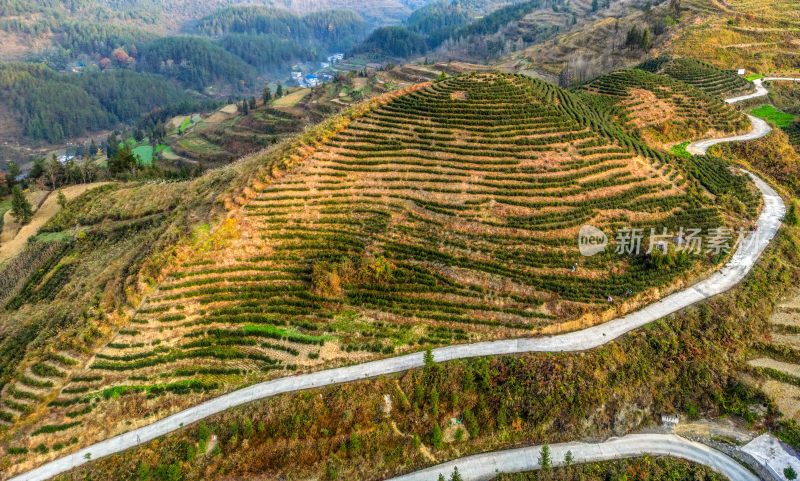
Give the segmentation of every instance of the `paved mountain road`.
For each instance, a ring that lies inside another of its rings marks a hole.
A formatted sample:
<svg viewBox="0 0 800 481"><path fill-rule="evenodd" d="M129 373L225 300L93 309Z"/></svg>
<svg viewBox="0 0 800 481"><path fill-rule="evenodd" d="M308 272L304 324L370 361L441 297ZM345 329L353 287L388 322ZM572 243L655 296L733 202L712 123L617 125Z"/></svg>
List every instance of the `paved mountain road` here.
<svg viewBox="0 0 800 481"><path fill-rule="evenodd" d="M763 82L768 81L789 81L800 82L800 78L782 77L766 77L762 79L754 80L753 82L756 87L756 91L753 93L741 96L730 98L725 100L726 103L732 104L760 97L767 96L769 92L763 85Z"/></svg>
<svg viewBox="0 0 800 481"><path fill-rule="evenodd" d="M439 362L466 358L534 352L559 352L588 350L610 342L631 331L696 303L727 291L744 279L777 232L786 209L781 197L764 181L750 172L751 177L763 195L764 207L757 221L758 229L747 235L730 260L722 269L701 282L667 297L638 311L600 325L567 334L545 337L504 340L443 347L433 351L435 359ZM9 481L38 481L45 480L92 460L118 453L167 434L208 417L234 407L281 394L328 386L396 373L424 366L423 352L306 374L291 376L250 386L218 397L145 426L100 442L14 477ZM770 130L768 124L766 130L752 117L754 132L748 135L715 140L723 141L746 140L766 135ZM706 152L711 141L701 141L686 147L691 152Z"/></svg>
<svg viewBox="0 0 800 481"><path fill-rule="evenodd" d="M575 442L550 445L551 458L554 466L563 465L565 456L568 451L572 453L574 463L585 463L628 458L646 455L669 455L704 465L725 476L731 481L759 481L758 477L730 457L705 445L673 435L661 434L633 434L618 438L613 438L601 443L581 443ZM539 469L540 445L522 448L480 454L455 460L389 480L390 481L436 481L440 474L448 480L456 466L464 481L486 481L494 479L499 472L508 473L524 472Z"/></svg>

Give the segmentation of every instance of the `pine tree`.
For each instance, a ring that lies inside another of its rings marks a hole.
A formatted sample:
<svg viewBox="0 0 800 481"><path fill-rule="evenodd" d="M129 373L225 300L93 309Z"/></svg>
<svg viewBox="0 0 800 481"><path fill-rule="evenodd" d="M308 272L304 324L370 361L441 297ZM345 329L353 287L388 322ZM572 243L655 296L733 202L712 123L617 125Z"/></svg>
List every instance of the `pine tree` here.
<svg viewBox="0 0 800 481"><path fill-rule="evenodd" d="M58 192L57 190L57 203L61 209L65 208L67 204L67 199L63 192L64 191L59 190Z"/></svg>
<svg viewBox="0 0 800 481"><path fill-rule="evenodd" d="M277 87L276 88L275 97L278 98L282 97L284 95L284 91L283 87L281 83L278 83Z"/></svg>
<svg viewBox="0 0 800 481"><path fill-rule="evenodd" d="M549 472L552 468L552 461L550 452L550 448L548 444L544 444L541 449L540 456L538 460L540 468L543 472Z"/></svg>
<svg viewBox="0 0 800 481"><path fill-rule="evenodd" d="M430 368L434 366L435 364L435 360L431 349L427 349L424 354L424 364L426 368Z"/></svg>
<svg viewBox="0 0 800 481"><path fill-rule="evenodd" d="M438 423L434 424L431 435L431 442L434 448L438 450L442 448L443 444L443 435L442 431Z"/></svg>
<svg viewBox="0 0 800 481"><path fill-rule="evenodd" d="M108 164L109 172L113 175L118 175L131 173L136 168L137 160L135 156L127 145L125 145L117 151L115 155L109 159Z"/></svg>
<svg viewBox="0 0 800 481"><path fill-rule="evenodd" d="M571 467L574 462L574 457L571 451L569 449L565 455L564 462L565 467L569 468L570 467Z"/></svg>
<svg viewBox="0 0 800 481"><path fill-rule="evenodd" d="M262 97L262 99L265 105L267 105L271 103L272 97L272 93L270 88L267 84L264 89Z"/></svg>
<svg viewBox="0 0 800 481"><path fill-rule="evenodd" d="M12 161L8 161L6 165L6 182L10 190L16 182L16 178L20 175L21 171L20 167L16 162Z"/></svg>
<svg viewBox="0 0 800 481"><path fill-rule="evenodd" d="M255 96L251 97L249 105L250 109L252 110L256 109L257 105L257 102Z"/></svg>
<svg viewBox="0 0 800 481"><path fill-rule="evenodd" d="M459 472L457 467L455 467L453 472L450 478L450 481L463 481L463 479Z"/></svg>
<svg viewBox="0 0 800 481"><path fill-rule="evenodd" d="M18 184L13 187L12 194L11 214L19 224L24 225L28 224L32 217L33 213L31 204L24 195L20 186Z"/></svg>
<svg viewBox="0 0 800 481"><path fill-rule="evenodd" d="M642 33L641 46L642 50L649 50L652 45L652 34L649 28L645 28Z"/></svg>

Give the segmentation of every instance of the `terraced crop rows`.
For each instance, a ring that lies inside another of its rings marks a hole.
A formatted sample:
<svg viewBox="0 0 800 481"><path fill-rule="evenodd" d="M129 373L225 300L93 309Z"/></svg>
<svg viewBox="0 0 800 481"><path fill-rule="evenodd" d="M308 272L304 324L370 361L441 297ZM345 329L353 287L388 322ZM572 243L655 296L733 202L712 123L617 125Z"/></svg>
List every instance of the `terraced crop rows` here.
<svg viewBox="0 0 800 481"><path fill-rule="evenodd" d="M644 62L639 68L651 72L669 76L684 82L719 98L728 98L754 91L752 84L732 71L721 70L702 61L690 58L675 58L661 57Z"/></svg>
<svg viewBox="0 0 800 481"><path fill-rule="evenodd" d="M702 59L725 68L746 68L757 73L780 75L790 75L796 73L800 54L796 44L800 27L800 11L795 0L683 0L682 5L693 18L683 22L687 26L671 44L673 53Z"/></svg>
<svg viewBox="0 0 800 481"><path fill-rule="evenodd" d="M699 137L713 131L734 133L749 128L749 121L740 111L700 90L664 75L657 75L637 69L619 71L597 78L585 87L587 91L612 97L620 110L617 120L631 128L641 129L650 127L658 130L658 136L671 140Z"/></svg>
<svg viewBox="0 0 800 481"><path fill-rule="evenodd" d="M447 80L398 98L356 120L316 151L296 170L255 193L244 207L197 249L144 304L131 324L98 354L88 368L74 377L51 405L65 410L68 420L81 419L103 400L134 392L156 401L166 393L199 394L310 368L389 355L398 351L474 340L525 335L552 324L607 309L607 297L634 299L654 287L664 287L698 265L688 261L658 270L644 258L630 259L608 252L586 259L579 254L575 238L581 225L589 223L610 231L620 227L712 228L722 224L719 210L686 190L688 181L678 169L592 113L578 96L522 76L475 74ZM133 417L154 410L133 404Z"/></svg>

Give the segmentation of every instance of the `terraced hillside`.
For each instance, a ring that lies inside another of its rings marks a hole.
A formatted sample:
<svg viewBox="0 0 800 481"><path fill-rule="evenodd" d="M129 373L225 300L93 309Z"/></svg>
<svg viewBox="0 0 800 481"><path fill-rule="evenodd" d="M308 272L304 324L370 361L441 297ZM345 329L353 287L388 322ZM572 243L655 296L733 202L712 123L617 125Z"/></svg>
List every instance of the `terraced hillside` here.
<svg viewBox="0 0 800 481"><path fill-rule="evenodd" d="M659 297L667 290L723 260L711 252L695 258L674 253L633 256L618 255L610 249L593 257L581 257L575 239L582 224L593 224L612 235L616 228L718 228L727 219L704 186L740 180L723 167L704 177L691 174L676 159L650 149L595 112L579 96L527 77L496 74L470 74L419 87L357 115L351 112L328 122L336 133L315 148L301 147L290 157L296 168L284 174L278 171L251 186L242 202L218 228L197 227L193 244L178 255L179 263L156 291L145 299L132 321L87 362L56 367L65 383L57 396L37 399L48 404L47 413L18 431L13 440L29 450L44 444L40 454L78 438L82 443L124 430L148 417L160 416L213 394L267 378L438 345L494 338L521 336L599 322Z"/></svg>
<svg viewBox="0 0 800 481"><path fill-rule="evenodd" d="M658 75L637 69L617 71L598 78L584 87L588 91L610 97L617 108L616 119L628 128L637 132L651 145L662 145L678 141L714 136L723 133L731 133L744 131L750 127L750 123L742 113L724 102L703 91L665 75Z"/></svg>
<svg viewBox="0 0 800 481"><path fill-rule="evenodd" d="M685 0L681 2L684 9L687 27L673 40L670 50L676 54L695 57L728 68L746 68L754 72L778 74L797 73L800 57L799 40L800 24L800 11L795 0Z"/></svg>
<svg viewBox="0 0 800 481"><path fill-rule="evenodd" d="M643 70L672 77L695 87L719 98L728 98L752 92L754 89L752 84L733 71L722 70L702 61L687 57L679 58L672 58L664 56L644 62L638 67Z"/></svg>
<svg viewBox="0 0 800 481"><path fill-rule="evenodd" d="M755 376L751 379L776 405L785 418L796 422L800 421L800 405L796 402L800 395L800 292L793 292L778 305L770 320L769 329L758 342L748 363Z"/></svg>

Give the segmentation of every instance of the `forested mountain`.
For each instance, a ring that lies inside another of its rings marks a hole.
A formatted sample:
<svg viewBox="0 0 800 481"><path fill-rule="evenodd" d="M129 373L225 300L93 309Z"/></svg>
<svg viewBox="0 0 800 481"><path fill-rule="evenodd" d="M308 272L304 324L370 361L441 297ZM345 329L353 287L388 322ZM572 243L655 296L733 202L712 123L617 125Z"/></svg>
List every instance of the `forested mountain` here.
<svg viewBox="0 0 800 481"><path fill-rule="evenodd" d="M470 9L463 2L448 0L438 0L427 5L415 11L406 22L406 27L410 30L427 36L436 37L448 35L453 29L461 27L469 23L471 19Z"/></svg>
<svg viewBox="0 0 800 481"><path fill-rule="evenodd" d="M239 57L249 64L262 71L270 71L287 66L299 61L310 61L316 59L318 55L318 50L314 45L307 43L301 43L288 40L272 35L230 34L219 39L219 45L229 52Z"/></svg>
<svg viewBox="0 0 800 481"><path fill-rule="evenodd" d="M566 0L533 0L507 5L481 16L481 13L490 6L492 2L472 2L468 0L439 0L415 11L401 27L378 29L366 40L352 51L355 53L369 53L375 55L386 55L398 57L406 57L437 48L449 39L467 39L471 37L493 35L513 22L520 20L534 10L547 7L557 10L566 4Z"/></svg>
<svg viewBox="0 0 800 481"><path fill-rule="evenodd" d="M122 70L105 72L90 70L77 75L61 74L45 66L28 64L0 64L0 89L2 100L16 116L23 127L25 135L33 139L60 142L89 132L112 127L120 122L133 122L152 110L183 102L189 109L198 108L193 103L199 99L175 84L159 76Z"/></svg>
<svg viewBox="0 0 800 481"><path fill-rule="evenodd" d="M132 55L136 54L140 46L154 38L154 34L135 27L93 22L76 21L62 24L56 31L58 45L72 53L97 54L105 56L110 56L114 50L120 48Z"/></svg>
<svg viewBox="0 0 800 481"><path fill-rule="evenodd" d="M241 59L205 38L193 37L168 37L152 41L141 48L136 66L142 71L161 74L177 80L187 86L200 90L220 81L245 88L253 88L256 76L255 70Z"/></svg>
<svg viewBox="0 0 800 481"><path fill-rule="evenodd" d="M365 38L367 31L367 24L359 15L349 10L335 10L315 12L302 16L298 16L284 10L252 6L250 7L233 7L222 10L199 21L195 29L196 33L213 36L219 36L232 33L249 34L265 34L296 42L314 42L331 50L345 50L350 48L357 42Z"/></svg>
<svg viewBox="0 0 800 481"><path fill-rule="evenodd" d="M400 26L378 28L360 45L351 52L355 54L362 54L383 55L395 57L407 57L424 53L428 48L427 42L425 37Z"/></svg>

